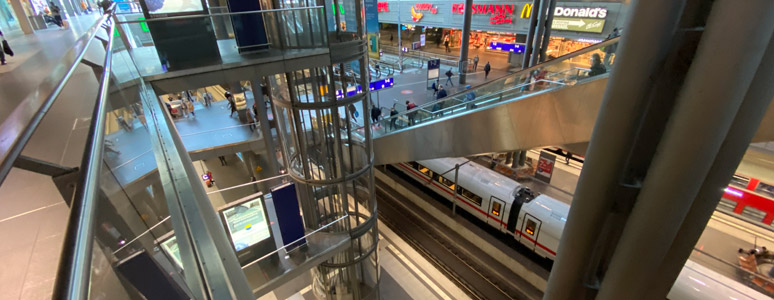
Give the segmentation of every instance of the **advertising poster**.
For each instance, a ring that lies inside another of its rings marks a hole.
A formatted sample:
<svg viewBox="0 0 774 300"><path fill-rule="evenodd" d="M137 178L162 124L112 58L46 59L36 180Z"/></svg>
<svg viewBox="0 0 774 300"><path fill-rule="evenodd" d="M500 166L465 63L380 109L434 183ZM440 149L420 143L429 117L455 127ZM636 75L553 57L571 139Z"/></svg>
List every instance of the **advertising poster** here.
<svg viewBox="0 0 774 300"><path fill-rule="evenodd" d="M535 175L536 178L549 184L551 179L555 163L556 156L544 151L541 151L538 162L537 169Z"/></svg>
<svg viewBox="0 0 774 300"><path fill-rule="evenodd" d="M228 208L222 211L228 232L231 237L235 250L239 251L254 245L270 237L269 225L266 218L266 214L263 207L262 197L254 199L233 207Z"/></svg>
<svg viewBox="0 0 774 300"><path fill-rule="evenodd" d="M146 6L149 13L153 15L159 15L174 14L196 12L204 10L201 0L144 0Z"/></svg>
<svg viewBox="0 0 774 300"><path fill-rule="evenodd" d="M378 12L378 7L377 0L364 0L365 16L366 30L368 41L368 50L369 58L374 59L380 59L379 31Z"/></svg>

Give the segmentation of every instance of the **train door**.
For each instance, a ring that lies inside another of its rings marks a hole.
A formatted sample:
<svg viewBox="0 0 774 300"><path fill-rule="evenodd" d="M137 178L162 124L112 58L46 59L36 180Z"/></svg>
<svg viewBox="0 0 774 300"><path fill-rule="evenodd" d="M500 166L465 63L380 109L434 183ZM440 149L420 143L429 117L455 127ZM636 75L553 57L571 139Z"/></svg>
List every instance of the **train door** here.
<svg viewBox="0 0 774 300"><path fill-rule="evenodd" d="M522 226L521 231L522 231L522 235L520 239L521 243L527 246L534 251L535 249L542 221L527 213L526 213L524 217L524 222L522 222Z"/></svg>
<svg viewBox="0 0 774 300"><path fill-rule="evenodd" d="M493 196L491 196L489 204L487 223L496 228L502 231L503 223L502 224L504 209L505 209L505 205L504 201Z"/></svg>

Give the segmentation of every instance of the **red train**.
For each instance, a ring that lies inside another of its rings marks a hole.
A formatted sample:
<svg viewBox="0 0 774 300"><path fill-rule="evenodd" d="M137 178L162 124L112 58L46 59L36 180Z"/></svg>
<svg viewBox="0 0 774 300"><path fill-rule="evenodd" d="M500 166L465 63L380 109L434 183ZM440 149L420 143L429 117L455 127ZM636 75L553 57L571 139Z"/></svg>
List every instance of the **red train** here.
<svg viewBox="0 0 774 300"><path fill-rule="evenodd" d="M774 221L774 184L766 183L762 182L758 179L736 174L732 179L729 185L725 190L724 194L718 206L718 210L732 214L738 217L769 229L774 229L771 222Z"/></svg>

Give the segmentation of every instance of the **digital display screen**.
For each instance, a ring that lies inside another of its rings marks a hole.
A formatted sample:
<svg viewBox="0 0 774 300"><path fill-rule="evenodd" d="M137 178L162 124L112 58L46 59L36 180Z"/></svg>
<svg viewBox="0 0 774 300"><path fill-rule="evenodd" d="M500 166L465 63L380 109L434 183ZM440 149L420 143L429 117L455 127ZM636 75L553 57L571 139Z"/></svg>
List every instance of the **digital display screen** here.
<svg viewBox="0 0 774 300"><path fill-rule="evenodd" d="M203 8L201 0L145 0L145 2L147 9L150 14L173 14L191 12L203 11Z"/></svg>
<svg viewBox="0 0 774 300"><path fill-rule="evenodd" d="M225 209L222 212L226 225L228 231L232 239L235 250L239 251L254 245L270 237L269 225L266 219L262 203L262 197L248 201L236 206Z"/></svg>
<svg viewBox="0 0 774 300"><path fill-rule="evenodd" d="M161 243L161 246L164 251L170 256L171 256L175 263L182 269L182 265L183 266L178 245L174 236L172 236L172 237Z"/></svg>

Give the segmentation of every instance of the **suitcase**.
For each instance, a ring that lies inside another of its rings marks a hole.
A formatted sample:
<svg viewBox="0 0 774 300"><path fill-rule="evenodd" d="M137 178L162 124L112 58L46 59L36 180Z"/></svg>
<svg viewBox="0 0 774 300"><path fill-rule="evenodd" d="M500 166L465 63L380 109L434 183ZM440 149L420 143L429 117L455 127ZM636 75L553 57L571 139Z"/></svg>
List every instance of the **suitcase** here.
<svg viewBox="0 0 774 300"><path fill-rule="evenodd" d="M2 51L6 54L10 56L14 56L14 53L10 47L7 41L8 40L3 39L2 42Z"/></svg>

